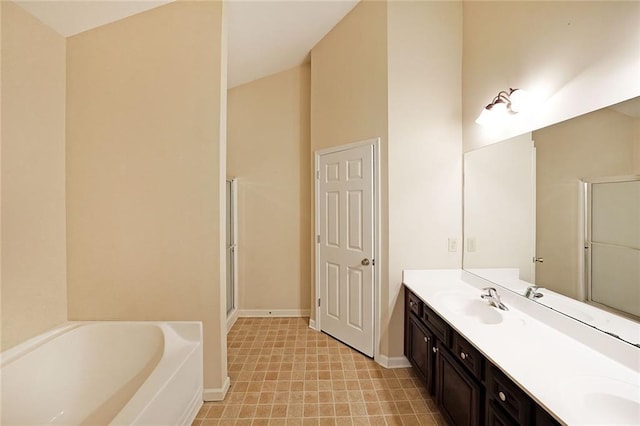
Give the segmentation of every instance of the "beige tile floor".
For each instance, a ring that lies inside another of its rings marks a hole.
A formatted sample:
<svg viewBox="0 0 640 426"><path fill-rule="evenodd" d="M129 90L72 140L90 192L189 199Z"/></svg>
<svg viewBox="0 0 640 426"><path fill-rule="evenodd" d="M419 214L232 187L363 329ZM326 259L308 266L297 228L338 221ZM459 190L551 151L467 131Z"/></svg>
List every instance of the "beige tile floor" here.
<svg viewBox="0 0 640 426"><path fill-rule="evenodd" d="M410 368L385 369L372 360L329 336L309 329L308 318L240 318L228 333L228 368L231 381L231 387L224 401L204 404L192 425L198 426L215 425L446 425L429 395Z"/></svg>

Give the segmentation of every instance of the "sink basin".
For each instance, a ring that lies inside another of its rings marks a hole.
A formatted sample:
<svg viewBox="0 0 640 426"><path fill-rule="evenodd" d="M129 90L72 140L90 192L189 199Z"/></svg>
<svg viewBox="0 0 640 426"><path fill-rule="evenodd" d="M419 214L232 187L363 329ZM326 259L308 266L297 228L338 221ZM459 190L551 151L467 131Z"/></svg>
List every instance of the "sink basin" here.
<svg viewBox="0 0 640 426"><path fill-rule="evenodd" d="M640 385L600 376L580 376L569 381L569 385L584 392L568 392L567 404L575 408L575 412L580 414L581 419L576 419L576 422L586 421L590 424L611 425L640 425Z"/></svg>
<svg viewBox="0 0 640 426"><path fill-rule="evenodd" d="M479 323L491 325L501 324L504 320L504 315L496 308L491 306L485 301L479 298L474 298L469 294L462 292L444 292L436 296L436 300L444 306L448 310L456 314L467 317Z"/></svg>

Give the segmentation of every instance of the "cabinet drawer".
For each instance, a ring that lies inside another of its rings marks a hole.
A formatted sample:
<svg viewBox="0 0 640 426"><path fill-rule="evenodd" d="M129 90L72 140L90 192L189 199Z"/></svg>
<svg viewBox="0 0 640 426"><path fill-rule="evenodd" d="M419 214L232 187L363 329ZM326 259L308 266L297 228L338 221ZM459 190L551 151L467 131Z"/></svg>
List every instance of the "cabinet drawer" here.
<svg viewBox="0 0 640 426"><path fill-rule="evenodd" d="M533 424L536 426L560 426L560 423L553 418L552 416L539 406L537 404L534 410L534 420Z"/></svg>
<svg viewBox="0 0 640 426"><path fill-rule="evenodd" d="M428 326L437 338L447 347L451 347L452 334L452 330L449 325L427 306L423 304L423 310L422 319Z"/></svg>
<svg viewBox="0 0 640 426"><path fill-rule="evenodd" d="M489 370L487 382L487 395L492 400L521 425L530 424L531 414L531 401L527 395L514 383L496 368L493 365Z"/></svg>
<svg viewBox="0 0 640 426"><path fill-rule="evenodd" d="M422 303L418 297L409 291L410 290L404 289L407 293L407 305L408 309L412 312L418 317L420 318L422 315Z"/></svg>
<svg viewBox="0 0 640 426"><path fill-rule="evenodd" d="M486 426L521 426L512 418L507 414L497 405L495 401L491 400L487 407L487 417Z"/></svg>
<svg viewBox="0 0 640 426"><path fill-rule="evenodd" d="M472 374L477 379L481 380L482 377L484 358L478 350L474 347L465 339L457 333L454 333L452 351L454 355Z"/></svg>

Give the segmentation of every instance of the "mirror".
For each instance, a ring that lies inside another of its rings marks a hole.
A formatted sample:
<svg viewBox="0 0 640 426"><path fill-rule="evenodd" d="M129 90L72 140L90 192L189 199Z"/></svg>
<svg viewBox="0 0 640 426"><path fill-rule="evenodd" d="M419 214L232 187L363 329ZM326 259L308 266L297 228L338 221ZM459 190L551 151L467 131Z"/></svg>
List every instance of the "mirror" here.
<svg viewBox="0 0 640 426"><path fill-rule="evenodd" d="M640 208L640 97L469 152L464 154L464 246L463 269L640 347Z"/></svg>

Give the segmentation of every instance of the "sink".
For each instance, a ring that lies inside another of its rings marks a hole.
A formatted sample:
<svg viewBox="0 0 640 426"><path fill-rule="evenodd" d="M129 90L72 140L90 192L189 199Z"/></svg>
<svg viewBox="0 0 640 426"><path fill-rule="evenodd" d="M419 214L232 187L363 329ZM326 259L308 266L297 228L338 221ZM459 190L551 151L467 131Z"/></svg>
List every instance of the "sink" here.
<svg viewBox="0 0 640 426"><path fill-rule="evenodd" d="M600 376L590 376L586 375L576 377L569 381L568 385L583 392L567 392L568 397L566 403L572 407L576 408L575 412L580 414L581 419L576 419L576 423L587 421L591 424L610 425L640 425L640 385Z"/></svg>
<svg viewBox="0 0 640 426"><path fill-rule="evenodd" d="M463 292L443 292L436 296L437 302L441 304L448 310L456 314L467 317L479 323L490 325L494 325L503 323L505 319L503 314L496 308L491 306L485 301L479 298L475 298L470 294Z"/></svg>

